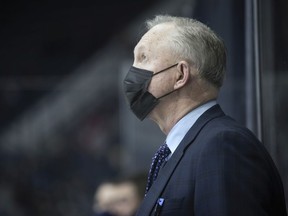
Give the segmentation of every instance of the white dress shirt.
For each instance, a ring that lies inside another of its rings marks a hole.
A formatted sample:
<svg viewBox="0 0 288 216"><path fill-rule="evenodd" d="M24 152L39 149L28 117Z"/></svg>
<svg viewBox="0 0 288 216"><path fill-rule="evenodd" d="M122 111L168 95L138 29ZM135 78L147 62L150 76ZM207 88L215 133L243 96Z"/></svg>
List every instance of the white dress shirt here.
<svg viewBox="0 0 288 216"><path fill-rule="evenodd" d="M170 158L172 154L173 154L180 143L188 131L194 124L199 117L207 110L213 106L216 105L216 101L214 100L206 103L198 107L187 114L175 124L167 136L166 141L167 144L171 152L171 153L168 158Z"/></svg>

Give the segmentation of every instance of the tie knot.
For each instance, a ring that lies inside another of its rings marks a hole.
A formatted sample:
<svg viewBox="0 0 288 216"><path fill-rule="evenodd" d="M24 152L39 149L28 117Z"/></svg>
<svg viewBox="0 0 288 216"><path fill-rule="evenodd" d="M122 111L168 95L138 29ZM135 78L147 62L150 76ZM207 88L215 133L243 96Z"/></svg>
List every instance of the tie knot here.
<svg viewBox="0 0 288 216"><path fill-rule="evenodd" d="M165 159L171 152L167 144L165 143L161 145L157 152L157 154L159 154L164 157L162 158Z"/></svg>

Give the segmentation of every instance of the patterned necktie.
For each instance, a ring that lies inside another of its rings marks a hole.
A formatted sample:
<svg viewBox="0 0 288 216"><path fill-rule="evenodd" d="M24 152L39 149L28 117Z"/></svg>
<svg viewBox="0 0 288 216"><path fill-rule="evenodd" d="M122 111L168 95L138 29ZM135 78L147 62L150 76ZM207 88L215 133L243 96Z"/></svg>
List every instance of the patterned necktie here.
<svg viewBox="0 0 288 216"><path fill-rule="evenodd" d="M164 162L167 157L171 152L169 148L166 143L165 143L160 146L160 147L157 151L152 159L152 162L149 173L148 178L146 189L145 195L147 193L153 183L156 179L159 171L163 162Z"/></svg>

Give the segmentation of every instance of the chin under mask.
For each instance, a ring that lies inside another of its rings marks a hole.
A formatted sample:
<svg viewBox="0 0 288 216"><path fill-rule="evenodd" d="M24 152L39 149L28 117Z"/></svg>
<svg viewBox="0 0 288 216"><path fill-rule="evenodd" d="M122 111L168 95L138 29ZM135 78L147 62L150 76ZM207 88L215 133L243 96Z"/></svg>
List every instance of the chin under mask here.
<svg viewBox="0 0 288 216"><path fill-rule="evenodd" d="M178 65L178 63L173 65L158 72L154 73L151 71L138 68L131 66L125 78L123 83L124 91L126 98L131 110L136 116L136 117L142 121L154 108L159 102L159 99L164 97L170 94L176 90L174 90L158 98L154 97L149 91L148 93L148 87L151 81L152 77L169 69Z"/></svg>

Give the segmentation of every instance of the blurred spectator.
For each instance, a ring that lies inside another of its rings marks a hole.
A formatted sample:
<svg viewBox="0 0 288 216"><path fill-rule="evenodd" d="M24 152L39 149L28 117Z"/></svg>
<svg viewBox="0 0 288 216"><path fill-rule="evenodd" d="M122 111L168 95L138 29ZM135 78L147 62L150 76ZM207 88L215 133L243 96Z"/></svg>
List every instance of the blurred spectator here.
<svg viewBox="0 0 288 216"><path fill-rule="evenodd" d="M136 212L144 194L144 190L145 188L144 184L146 181L146 176L143 174L139 174L132 177L122 179L108 182L104 182L100 184L95 193L94 200L93 209L97 216L133 216Z"/></svg>

